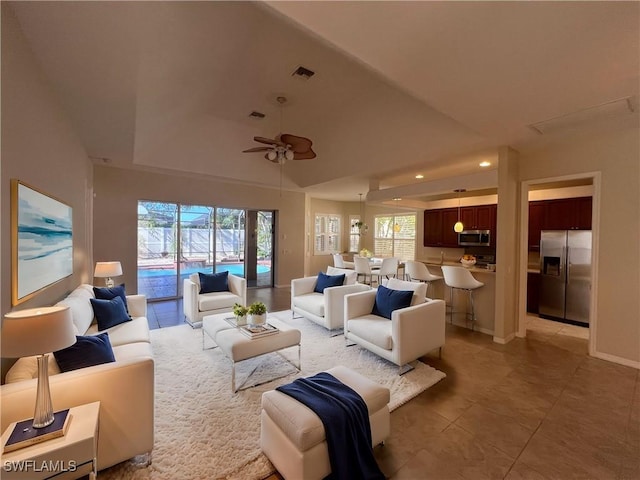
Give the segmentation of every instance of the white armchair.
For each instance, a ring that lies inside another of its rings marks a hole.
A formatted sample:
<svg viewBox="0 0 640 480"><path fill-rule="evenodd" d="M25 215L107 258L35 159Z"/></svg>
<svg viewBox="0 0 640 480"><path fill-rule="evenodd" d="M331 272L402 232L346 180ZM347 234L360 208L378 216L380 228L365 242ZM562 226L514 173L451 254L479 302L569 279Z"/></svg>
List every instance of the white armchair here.
<svg viewBox="0 0 640 480"><path fill-rule="evenodd" d="M200 294L200 282L198 272L189 276L183 283L183 310L185 319L192 327L201 322L204 316L220 313L231 312L234 304L238 303L242 305L246 305L246 279L230 274L228 276L228 283L229 291L205 293Z"/></svg>
<svg viewBox="0 0 640 480"><path fill-rule="evenodd" d="M347 294L365 291L371 288L366 285L356 283L356 274L354 270L339 269L329 266L327 270L327 275L339 275L345 272L345 285L325 288L323 293L314 292L318 276L293 279L291 283L291 308L293 315L297 314L314 322L330 330L337 330L342 328L344 323L344 298Z"/></svg>
<svg viewBox="0 0 640 480"><path fill-rule="evenodd" d="M351 341L399 366L399 373L403 374L410 370L405 365L444 345L445 341L445 302L441 300L434 300L414 295L415 305L392 311L390 320L372 313L377 291L372 290L348 295L345 297L344 334L347 341Z"/></svg>

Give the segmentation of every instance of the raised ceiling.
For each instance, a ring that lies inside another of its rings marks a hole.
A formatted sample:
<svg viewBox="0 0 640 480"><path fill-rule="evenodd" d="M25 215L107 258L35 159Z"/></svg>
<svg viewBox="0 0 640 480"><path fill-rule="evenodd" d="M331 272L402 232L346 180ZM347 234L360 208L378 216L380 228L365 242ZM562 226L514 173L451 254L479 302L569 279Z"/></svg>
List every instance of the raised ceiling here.
<svg viewBox="0 0 640 480"><path fill-rule="evenodd" d="M357 194L377 184L382 188L421 183L437 192L437 183L454 177L475 178L481 159L497 160L496 148L504 144L525 152L563 134L539 135L529 125L625 97L637 108L640 64L640 2L68 2L9 2L37 58L78 130L89 155L120 166L157 169L278 187L281 169L258 154L244 154L240 151L254 146L253 135L272 137L281 131L312 138L317 159L286 163L284 188L305 190L313 196L357 201ZM290 75L299 64L317 73L306 81ZM615 122L621 126L637 121L637 112ZM277 95L290 99L280 117ZM260 120L248 116L254 110L267 114Z"/></svg>

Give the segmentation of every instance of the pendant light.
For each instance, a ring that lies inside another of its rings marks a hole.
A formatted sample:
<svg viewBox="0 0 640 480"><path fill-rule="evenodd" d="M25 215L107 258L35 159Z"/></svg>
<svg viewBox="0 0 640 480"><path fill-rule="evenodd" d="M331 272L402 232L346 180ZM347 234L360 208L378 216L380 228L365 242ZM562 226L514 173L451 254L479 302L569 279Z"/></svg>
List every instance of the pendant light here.
<svg viewBox="0 0 640 480"><path fill-rule="evenodd" d="M358 229L360 234L366 233L368 229L368 227L364 221L364 208L362 200L362 193L359 193L359 201L360 217L358 221L355 225Z"/></svg>
<svg viewBox="0 0 640 480"><path fill-rule="evenodd" d="M453 191L457 193L458 193L458 219L453 228L453 230L457 233L463 232L464 226L460 219L460 193L467 191L464 189L457 189Z"/></svg>
<svg viewBox="0 0 640 480"><path fill-rule="evenodd" d="M394 223L393 230L395 233L399 233L401 229L401 227L397 222L396 218L397 214L397 202L402 199L399 197L393 198L393 199L395 203L394 214Z"/></svg>

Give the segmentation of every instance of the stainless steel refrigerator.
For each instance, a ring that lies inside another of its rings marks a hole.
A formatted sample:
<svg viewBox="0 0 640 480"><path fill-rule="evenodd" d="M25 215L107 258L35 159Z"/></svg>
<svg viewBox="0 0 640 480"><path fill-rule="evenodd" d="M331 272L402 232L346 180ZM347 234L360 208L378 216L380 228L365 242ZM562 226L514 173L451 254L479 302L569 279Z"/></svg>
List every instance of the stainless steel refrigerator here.
<svg viewBox="0 0 640 480"><path fill-rule="evenodd" d="M540 255L541 271L539 301L539 316L556 319L570 323L588 326L589 320L591 281L591 256L592 234L591 230L546 230L541 232Z"/></svg>

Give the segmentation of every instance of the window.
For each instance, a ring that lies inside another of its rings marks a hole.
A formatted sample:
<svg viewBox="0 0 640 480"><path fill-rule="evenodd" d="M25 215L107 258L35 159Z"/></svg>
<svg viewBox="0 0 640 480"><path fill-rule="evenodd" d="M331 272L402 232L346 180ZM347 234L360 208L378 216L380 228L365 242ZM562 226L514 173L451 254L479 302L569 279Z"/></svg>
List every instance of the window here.
<svg viewBox="0 0 640 480"><path fill-rule="evenodd" d="M349 252L359 252L360 248L360 228L358 228L357 224L360 220L360 216L351 215L349 218L350 231L349 242Z"/></svg>
<svg viewBox="0 0 640 480"><path fill-rule="evenodd" d="M314 254L319 255L336 253L340 252L340 227L341 219L339 215L323 214L316 214L315 218L314 243Z"/></svg>
<svg viewBox="0 0 640 480"><path fill-rule="evenodd" d="M403 214L401 215L381 215L375 217L374 246L374 254L377 256L392 256L397 258L402 261L411 260L415 259L416 223L416 214Z"/></svg>

